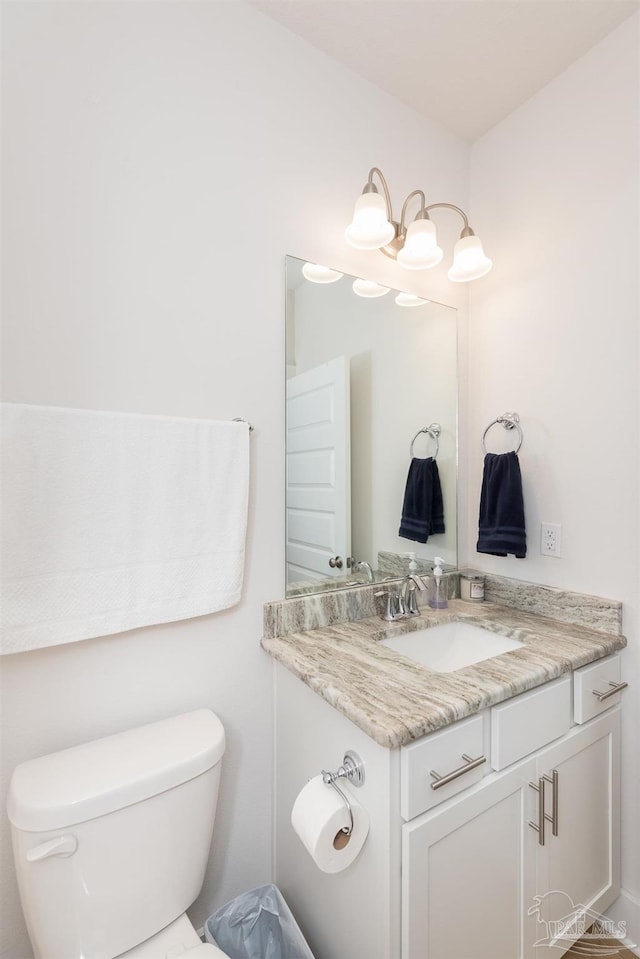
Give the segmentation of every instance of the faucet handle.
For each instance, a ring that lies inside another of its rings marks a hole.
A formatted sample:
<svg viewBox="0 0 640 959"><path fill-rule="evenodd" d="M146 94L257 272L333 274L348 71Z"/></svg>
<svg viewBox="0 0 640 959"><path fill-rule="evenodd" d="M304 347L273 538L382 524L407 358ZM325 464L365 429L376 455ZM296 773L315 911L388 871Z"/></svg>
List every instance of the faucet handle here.
<svg viewBox="0 0 640 959"><path fill-rule="evenodd" d="M374 595L377 597L385 597L386 601L385 610L381 617L384 621L394 621L400 614L400 597L398 592L391 587L389 590L376 592Z"/></svg>
<svg viewBox="0 0 640 959"><path fill-rule="evenodd" d="M410 616L419 615L419 610L416 595L417 590L415 584L408 585L405 601L405 613Z"/></svg>

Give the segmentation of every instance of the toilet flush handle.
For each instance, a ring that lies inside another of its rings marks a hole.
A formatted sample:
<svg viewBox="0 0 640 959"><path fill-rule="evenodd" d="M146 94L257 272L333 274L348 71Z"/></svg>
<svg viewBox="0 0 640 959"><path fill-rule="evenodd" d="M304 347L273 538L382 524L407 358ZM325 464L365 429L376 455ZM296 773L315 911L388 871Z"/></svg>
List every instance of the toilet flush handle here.
<svg viewBox="0 0 640 959"><path fill-rule="evenodd" d="M71 835L57 837L33 847L26 854L26 860L29 862L35 862L53 856L69 856L74 854L77 849L78 845L76 837Z"/></svg>

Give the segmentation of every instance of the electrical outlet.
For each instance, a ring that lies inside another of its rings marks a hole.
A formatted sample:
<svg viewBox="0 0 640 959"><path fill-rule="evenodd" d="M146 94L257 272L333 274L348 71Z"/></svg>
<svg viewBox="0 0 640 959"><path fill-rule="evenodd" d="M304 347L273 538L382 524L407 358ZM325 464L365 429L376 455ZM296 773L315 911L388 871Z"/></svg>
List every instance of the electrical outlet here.
<svg viewBox="0 0 640 959"><path fill-rule="evenodd" d="M561 525L557 524L541 523L541 538L540 551L542 555L552 556L557 558L561 557Z"/></svg>

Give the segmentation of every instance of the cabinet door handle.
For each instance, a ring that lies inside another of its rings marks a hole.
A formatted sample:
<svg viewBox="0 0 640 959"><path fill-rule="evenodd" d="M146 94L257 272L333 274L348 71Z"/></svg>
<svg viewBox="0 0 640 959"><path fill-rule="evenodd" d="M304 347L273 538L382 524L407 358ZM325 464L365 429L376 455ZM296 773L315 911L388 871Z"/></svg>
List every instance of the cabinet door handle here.
<svg viewBox="0 0 640 959"><path fill-rule="evenodd" d="M529 782L529 786L538 793L538 822L536 823L529 821L529 825L538 832L538 841L539 845L544 846L545 842L545 777L540 777L537 784L533 782Z"/></svg>
<svg viewBox="0 0 640 959"><path fill-rule="evenodd" d="M612 688L607 691L603 692L594 689L592 692L598 699L601 702L605 700L628 687L628 682L623 682L617 683L610 681L608 685Z"/></svg>
<svg viewBox="0 0 640 959"><path fill-rule="evenodd" d="M542 779L552 785L552 811L551 816L545 813L545 817L546 821L550 822L552 826L552 836L558 836L558 817L559 795L559 775L557 770L552 770L552 776L544 775Z"/></svg>
<svg viewBox="0 0 640 959"><path fill-rule="evenodd" d="M335 568L342 569L343 565L343 560L339 555L329 559L328 563L331 568Z"/></svg>
<svg viewBox="0 0 640 959"><path fill-rule="evenodd" d="M475 759L465 754L462 754L464 764L451 772L443 776L431 769L430 774L434 781L431 785L432 790L436 790L448 784L470 770L474 769L486 762L486 758L483 754Z"/></svg>

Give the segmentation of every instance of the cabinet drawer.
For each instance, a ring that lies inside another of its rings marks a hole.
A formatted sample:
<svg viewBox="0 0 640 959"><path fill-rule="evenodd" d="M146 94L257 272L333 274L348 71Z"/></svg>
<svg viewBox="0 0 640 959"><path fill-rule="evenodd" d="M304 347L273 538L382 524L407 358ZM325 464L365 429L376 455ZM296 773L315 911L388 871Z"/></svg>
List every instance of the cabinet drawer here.
<svg viewBox="0 0 640 959"><path fill-rule="evenodd" d="M408 821L446 799L465 789L482 778L487 765L483 752L484 716L477 716L459 722L454 725L401 749L401 815L404 820ZM438 786L439 780L447 780Z"/></svg>
<svg viewBox="0 0 640 959"><path fill-rule="evenodd" d="M574 719L577 724L583 724L620 701L621 682L620 656L614 655L576 670L574 674ZM616 686L620 687L616 692Z"/></svg>
<svg viewBox="0 0 640 959"><path fill-rule="evenodd" d="M491 765L494 770L501 770L568 732L571 725L571 676L565 676L536 689L517 696L491 709Z"/></svg>

